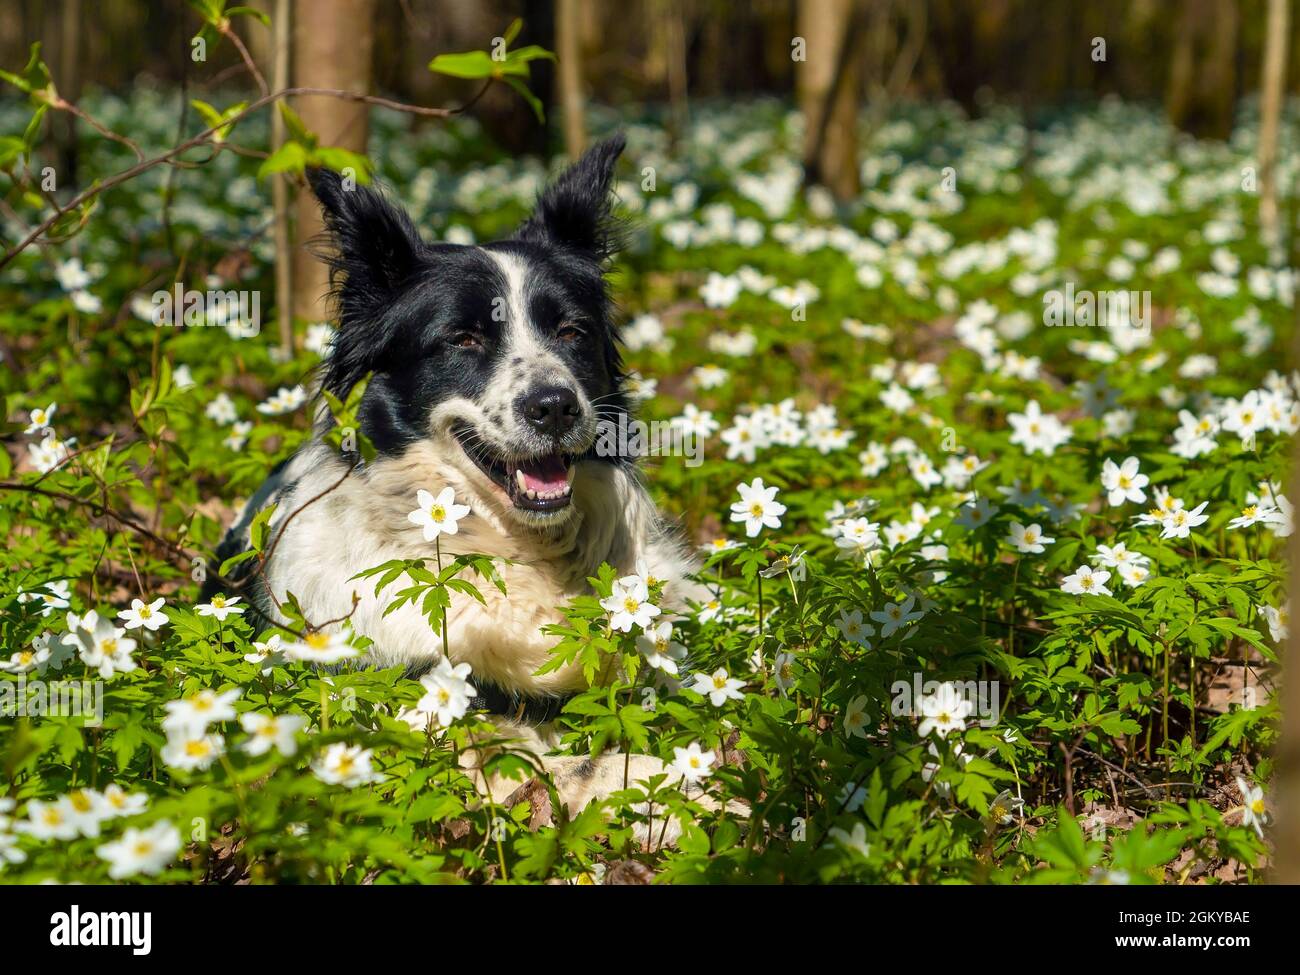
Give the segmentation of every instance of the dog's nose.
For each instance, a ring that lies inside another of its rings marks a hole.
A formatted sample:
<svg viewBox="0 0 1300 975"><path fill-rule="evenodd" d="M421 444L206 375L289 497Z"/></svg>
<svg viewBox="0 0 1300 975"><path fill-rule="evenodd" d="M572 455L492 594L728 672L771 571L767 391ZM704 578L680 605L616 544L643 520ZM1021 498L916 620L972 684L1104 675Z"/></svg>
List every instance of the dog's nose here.
<svg viewBox="0 0 1300 975"><path fill-rule="evenodd" d="M558 437L573 428L581 413L576 393L570 388L559 386L550 386L535 390L522 399L521 411L528 424L541 434Z"/></svg>

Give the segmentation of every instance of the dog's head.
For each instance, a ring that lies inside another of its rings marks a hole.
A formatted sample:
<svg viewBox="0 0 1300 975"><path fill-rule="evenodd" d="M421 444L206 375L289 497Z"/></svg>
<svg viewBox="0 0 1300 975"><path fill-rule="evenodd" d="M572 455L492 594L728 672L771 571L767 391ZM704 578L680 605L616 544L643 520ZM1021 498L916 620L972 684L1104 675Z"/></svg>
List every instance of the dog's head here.
<svg viewBox="0 0 1300 975"><path fill-rule="evenodd" d="M322 205L332 247L328 256L339 327L324 365L323 387L341 398L368 373L373 374L360 407L363 431L382 453L400 453L423 438L433 440L473 489L525 525L557 524L570 512L575 463L605 461L596 456L597 424L627 411L605 269L617 242L611 214L611 176L624 142L620 136L596 145L543 192L531 217L506 241L470 246L425 242L405 212L372 188L346 186L336 172L316 171L311 184Z"/></svg>

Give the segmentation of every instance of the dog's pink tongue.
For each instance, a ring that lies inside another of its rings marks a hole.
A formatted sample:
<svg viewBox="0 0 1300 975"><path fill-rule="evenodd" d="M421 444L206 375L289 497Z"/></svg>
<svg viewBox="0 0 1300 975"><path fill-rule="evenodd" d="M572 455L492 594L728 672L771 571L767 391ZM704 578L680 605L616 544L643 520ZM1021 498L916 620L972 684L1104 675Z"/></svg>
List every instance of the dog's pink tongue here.
<svg viewBox="0 0 1300 975"><path fill-rule="evenodd" d="M563 458L558 455L547 457L537 458L520 465L527 488L540 493L550 493L561 489L567 482L567 470Z"/></svg>

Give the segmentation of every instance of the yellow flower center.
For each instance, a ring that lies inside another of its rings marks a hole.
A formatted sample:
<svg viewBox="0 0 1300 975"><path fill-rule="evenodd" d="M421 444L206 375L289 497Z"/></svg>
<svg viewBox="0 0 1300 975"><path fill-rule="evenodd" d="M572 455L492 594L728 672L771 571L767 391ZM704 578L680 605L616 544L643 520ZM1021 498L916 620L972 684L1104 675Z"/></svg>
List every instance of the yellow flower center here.
<svg viewBox="0 0 1300 975"><path fill-rule="evenodd" d="M433 520L441 522L446 519L446 510L440 505L434 505L431 509L430 513Z"/></svg>
<svg viewBox="0 0 1300 975"><path fill-rule="evenodd" d="M750 512L753 517L761 517L763 514L763 504L756 502L750 505Z"/></svg>
<svg viewBox="0 0 1300 975"><path fill-rule="evenodd" d="M186 743L185 749L187 756L198 758L207 756L211 749L206 739L196 739Z"/></svg>
<svg viewBox="0 0 1300 975"><path fill-rule="evenodd" d="M319 651L326 649L330 643L330 639L328 635L321 631L318 631L307 634L304 641L312 650Z"/></svg>

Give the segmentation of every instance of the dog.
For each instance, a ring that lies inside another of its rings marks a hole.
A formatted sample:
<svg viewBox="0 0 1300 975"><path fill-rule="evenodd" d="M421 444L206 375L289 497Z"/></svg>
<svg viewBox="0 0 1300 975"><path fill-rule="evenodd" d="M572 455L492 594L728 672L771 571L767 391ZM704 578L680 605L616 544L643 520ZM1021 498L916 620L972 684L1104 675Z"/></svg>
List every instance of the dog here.
<svg viewBox="0 0 1300 975"><path fill-rule="evenodd" d="M321 387L342 401L365 376L370 376L357 412L360 429L376 448L374 460L356 466L324 439L330 420L318 421L316 437L273 473L247 504L217 552L223 558L247 550L252 519L265 505L277 505L269 524L269 560L250 587L250 602L268 620L287 622L277 609L292 593L309 622L349 619L355 632L374 641L366 656L376 666L402 665L415 677L443 657L441 638L414 604L384 615L395 586L376 597L373 582L353 579L357 573L393 559L435 558L435 547L408 518L420 489L436 494L448 486L471 513L438 542L444 559L468 552L497 557L507 594L481 585L486 603L455 593L445 619L451 662L471 665L476 706L489 712L498 729L536 754L571 811L628 783L668 771L656 757L606 754L593 759L549 754L556 744L553 720L569 696L587 687L579 663L539 675L555 641L542 628L561 619L558 609L590 588L587 580L605 562L624 574L640 571L664 582L666 602L684 607L694 563L645 490L634 458L599 455L598 424L626 419L629 410L607 270L622 236L612 212L612 175L625 141L617 136L595 145L542 192L532 213L508 239L476 246L425 242L404 210L373 188L347 185L337 173L321 170L309 175L324 216L337 329L322 366ZM520 783L485 781L475 784L502 800Z"/></svg>

